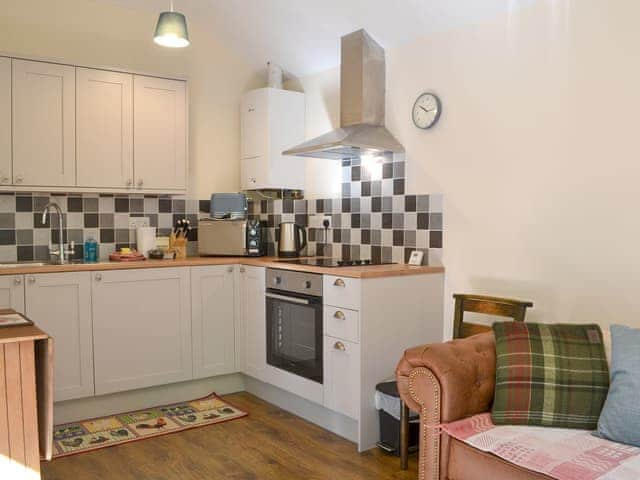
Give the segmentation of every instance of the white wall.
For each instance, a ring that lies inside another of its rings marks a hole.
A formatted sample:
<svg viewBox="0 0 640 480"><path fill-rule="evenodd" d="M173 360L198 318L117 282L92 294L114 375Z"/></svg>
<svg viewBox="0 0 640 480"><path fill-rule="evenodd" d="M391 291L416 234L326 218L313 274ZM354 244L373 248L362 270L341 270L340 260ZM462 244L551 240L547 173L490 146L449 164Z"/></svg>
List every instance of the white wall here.
<svg viewBox="0 0 640 480"><path fill-rule="evenodd" d="M340 85L339 68L337 67L315 75L289 80L285 82L284 88L304 92L305 96L305 138L310 139L321 135L340 126ZM306 158L306 167L305 198L311 199L318 198L339 198L341 194L341 181L342 175L341 162L321 159Z"/></svg>
<svg viewBox="0 0 640 480"><path fill-rule="evenodd" d="M533 5L481 23L445 33L438 33L387 51L387 126L407 148L408 190L413 193L444 193L444 262L446 267L445 328L451 327L453 292L471 292L527 298L536 303L528 319L549 322L595 322L605 325L615 322L639 326L637 299L640 283L640 205L639 196L640 160L640 31L636 25L640 14L640 2L632 0L539 0ZM420 131L411 125L410 111L416 96L426 89L440 94L445 110L438 125L433 131ZM323 189L310 176L307 192ZM315 114L324 119L328 115L319 109ZM301 80L301 84L314 85L311 79Z"/></svg>
<svg viewBox="0 0 640 480"><path fill-rule="evenodd" d="M3 0L0 10L0 52L53 59L70 63L116 67L162 75L186 76L189 80L190 98L190 195L199 198L207 198L212 191L233 191L239 189L239 99L242 92L257 86L250 69L243 61L199 27L197 21L189 21L191 44L189 48L174 50L155 45L152 40L157 13L133 10L93 0ZM158 10L168 5L158 2Z"/></svg>

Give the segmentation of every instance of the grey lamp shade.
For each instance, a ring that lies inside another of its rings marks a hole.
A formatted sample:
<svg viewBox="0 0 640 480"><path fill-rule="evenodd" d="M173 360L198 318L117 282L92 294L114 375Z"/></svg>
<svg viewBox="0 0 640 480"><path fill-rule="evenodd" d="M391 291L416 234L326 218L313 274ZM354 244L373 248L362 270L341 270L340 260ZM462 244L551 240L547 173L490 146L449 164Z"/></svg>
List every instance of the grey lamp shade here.
<svg viewBox="0 0 640 480"><path fill-rule="evenodd" d="M188 46L190 44L185 16L182 13L169 11L160 14L156 28L154 38L154 42L163 46L176 48Z"/></svg>

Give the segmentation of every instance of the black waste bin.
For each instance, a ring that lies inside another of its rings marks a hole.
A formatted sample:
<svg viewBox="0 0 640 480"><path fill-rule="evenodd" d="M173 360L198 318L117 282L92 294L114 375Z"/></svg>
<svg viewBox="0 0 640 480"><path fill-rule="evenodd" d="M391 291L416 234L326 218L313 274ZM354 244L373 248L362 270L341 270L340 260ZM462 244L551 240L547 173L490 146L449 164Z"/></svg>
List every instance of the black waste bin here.
<svg viewBox="0 0 640 480"><path fill-rule="evenodd" d="M401 401L395 380L387 382L379 383L376 387L376 407L378 407L380 428L380 439L377 446L383 450L400 457L400 418ZM419 433L419 419L418 415L411 412L410 416L409 431L409 452L416 451L418 447Z"/></svg>

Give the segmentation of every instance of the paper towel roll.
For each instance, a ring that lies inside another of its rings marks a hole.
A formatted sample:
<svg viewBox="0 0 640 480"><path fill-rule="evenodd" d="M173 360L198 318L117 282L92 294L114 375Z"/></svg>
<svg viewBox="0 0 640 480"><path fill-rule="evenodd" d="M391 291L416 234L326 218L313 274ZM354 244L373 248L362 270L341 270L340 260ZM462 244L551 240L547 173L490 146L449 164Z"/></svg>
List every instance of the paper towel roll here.
<svg viewBox="0 0 640 480"><path fill-rule="evenodd" d="M156 247L156 227L138 227L136 230L136 236L137 250L142 253L147 259L149 255L149 251Z"/></svg>

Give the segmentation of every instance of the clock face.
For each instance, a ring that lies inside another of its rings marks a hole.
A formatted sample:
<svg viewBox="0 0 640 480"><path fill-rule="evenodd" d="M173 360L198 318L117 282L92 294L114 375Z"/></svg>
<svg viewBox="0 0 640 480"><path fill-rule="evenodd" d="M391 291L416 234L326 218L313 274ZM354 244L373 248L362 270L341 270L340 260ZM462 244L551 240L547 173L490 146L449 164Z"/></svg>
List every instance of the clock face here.
<svg viewBox="0 0 640 480"><path fill-rule="evenodd" d="M438 121L442 109L440 100L435 94L429 93L424 93L418 97L414 104L412 114L413 121L416 127L423 129L429 129Z"/></svg>

